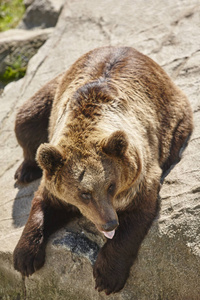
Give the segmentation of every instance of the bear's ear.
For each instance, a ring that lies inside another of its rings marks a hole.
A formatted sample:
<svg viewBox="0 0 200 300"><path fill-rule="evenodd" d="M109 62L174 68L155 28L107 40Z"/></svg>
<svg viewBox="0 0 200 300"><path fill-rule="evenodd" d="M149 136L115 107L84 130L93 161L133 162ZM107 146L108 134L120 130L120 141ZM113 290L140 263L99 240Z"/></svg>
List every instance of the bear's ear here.
<svg viewBox="0 0 200 300"><path fill-rule="evenodd" d="M104 153L110 156L121 157L124 155L128 147L128 139L125 133L124 132L119 130L111 134L110 137L106 138L102 141L102 149Z"/></svg>
<svg viewBox="0 0 200 300"><path fill-rule="evenodd" d="M61 152L58 149L58 148L52 145L45 143L46 144L41 144L37 151L36 158L37 161L39 165L42 169L47 171L48 176L50 176L54 175L54 174L58 168L62 167L64 163L64 159Z"/></svg>

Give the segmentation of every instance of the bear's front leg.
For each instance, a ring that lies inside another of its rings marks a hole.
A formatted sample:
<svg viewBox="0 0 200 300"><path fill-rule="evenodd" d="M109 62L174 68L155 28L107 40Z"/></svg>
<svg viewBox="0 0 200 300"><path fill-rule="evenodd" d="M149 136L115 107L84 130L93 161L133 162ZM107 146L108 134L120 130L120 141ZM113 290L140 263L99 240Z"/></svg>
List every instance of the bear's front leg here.
<svg viewBox="0 0 200 300"><path fill-rule="evenodd" d="M32 275L35 271L39 269L44 265L45 259L45 251L48 238L53 232L69 222L72 218L76 217L78 213L77 209L70 206L66 206L58 201L59 200L54 197L47 192L43 190L36 193L34 198L32 202L32 205L29 217L24 229L21 237L14 251L13 257L14 263L14 268L18 271L24 276L28 276Z"/></svg>
<svg viewBox="0 0 200 300"><path fill-rule="evenodd" d="M28 276L34 273L35 271L43 266L45 259L45 245L46 241L44 237L44 226L45 210L47 209L42 196L37 194L34 198L32 202L32 206L29 218L24 229L21 237L14 251L13 257L14 259L14 268L18 271L24 276Z"/></svg>
<svg viewBox="0 0 200 300"><path fill-rule="evenodd" d="M96 287L100 293L100 291L104 290L108 296L111 293L120 291L124 286L129 275L130 269L137 255L139 248L153 221L157 213L157 199L151 203L147 203L144 207L141 206L130 211L119 214L119 226L117 230L113 239L107 241L106 243L100 251L95 264L93 273L96 281Z"/></svg>

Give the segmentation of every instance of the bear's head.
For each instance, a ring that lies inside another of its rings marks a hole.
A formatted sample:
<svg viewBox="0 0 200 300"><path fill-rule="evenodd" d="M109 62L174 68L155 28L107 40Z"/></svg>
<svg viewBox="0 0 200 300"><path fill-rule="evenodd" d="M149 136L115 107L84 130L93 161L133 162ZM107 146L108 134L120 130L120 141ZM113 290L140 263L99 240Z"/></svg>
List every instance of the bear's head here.
<svg viewBox="0 0 200 300"><path fill-rule="evenodd" d="M120 209L120 195L124 195L125 191L131 188L141 172L141 162L137 151L130 150L128 138L123 131L116 131L109 136L103 138L97 143L89 143L83 148L77 145L73 147L63 146L62 145L54 146L50 144L42 144L38 149L36 158L38 163L43 170L43 181L47 189L58 198L77 207L81 212L85 216L96 225L99 231L103 232L106 237L112 238L118 225L118 221L117 210Z"/></svg>

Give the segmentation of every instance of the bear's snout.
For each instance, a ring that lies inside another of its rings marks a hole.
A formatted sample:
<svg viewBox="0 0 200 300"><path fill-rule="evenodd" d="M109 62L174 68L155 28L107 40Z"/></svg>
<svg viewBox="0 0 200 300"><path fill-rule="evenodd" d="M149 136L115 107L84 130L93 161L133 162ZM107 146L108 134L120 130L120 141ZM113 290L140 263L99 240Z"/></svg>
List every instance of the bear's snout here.
<svg viewBox="0 0 200 300"><path fill-rule="evenodd" d="M108 232L113 230L117 228L119 224L117 219L113 219L115 220L110 221L105 224L102 225L102 229L103 231L107 231Z"/></svg>
<svg viewBox="0 0 200 300"><path fill-rule="evenodd" d="M115 234L115 230L119 225L118 219L113 219L113 220L101 225L101 230L100 230L104 235L106 237L110 239L112 239L113 238Z"/></svg>

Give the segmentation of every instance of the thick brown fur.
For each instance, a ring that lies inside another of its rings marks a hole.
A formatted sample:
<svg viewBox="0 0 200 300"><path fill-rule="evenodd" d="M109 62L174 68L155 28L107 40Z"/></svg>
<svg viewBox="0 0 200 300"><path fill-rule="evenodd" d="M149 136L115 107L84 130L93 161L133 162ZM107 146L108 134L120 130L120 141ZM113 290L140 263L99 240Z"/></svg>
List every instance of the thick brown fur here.
<svg viewBox="0 0 200 300"><path fill-rule="evenodd" d="M108 240L100 251L94 267L94 275L96 282L96 288L100 291L104 290L108 294L119 291L124 285L142 242L158 212L158 197L160 183L173 166L179 161L182 151L186 146L193 129L192 111L186 96L173 83L167 75L154 61L132 48L124 47L105 47L91 51L83 56L65 73L49 83L22 106L17 116L15 129L17 138L24 151L24 161L17 171L15 177L19 183L30 182L41 175L40 166L43 172L40 186L34 197L28 221L14 252L14 268L27 277L43 266L45 258L45 245L50 234L81 213L94 223L99 230L110 232L116 230L113 238Z"/></svg>

